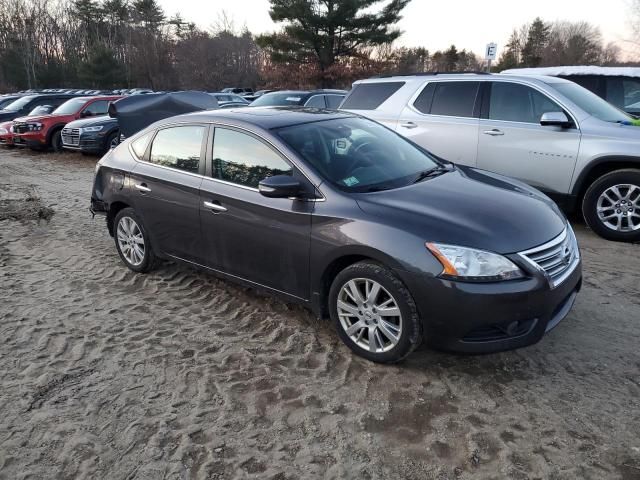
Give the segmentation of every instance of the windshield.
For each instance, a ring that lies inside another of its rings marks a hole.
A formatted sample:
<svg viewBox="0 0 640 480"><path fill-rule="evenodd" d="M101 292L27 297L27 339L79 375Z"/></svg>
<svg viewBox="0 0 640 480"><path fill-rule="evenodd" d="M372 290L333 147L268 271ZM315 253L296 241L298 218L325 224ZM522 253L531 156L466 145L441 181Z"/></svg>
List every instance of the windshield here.
<svg viewBox="0 0 640 480"><path fill-rule="evenodd" d="M48 114L53 110L53 106L49 105L43 105L35 107L33 110L31 110L28 115L29 116L45 115Z"/></svg>
<svg viewBox="0 0 640 480"><path fill-rule="evenodd" d="M251 105L254 106L283 106L300 105L306 92L286 92L284 93L271 93L265 94L256 99Z"/></svg>
<svg viewBox="0 0 640 480"><path fill-rule="evenodd" d="M0 97L0 110L3 109L4 109L4 107L10 104L16 100L16 98L14 97L4 98Z"/></svg>
<svg viewBox="0 0 640 480"><path fill-rule="evenodd" d="M557 83L552 86L583 110L593 116L599 119L607 122L620 123L628 122L632 120L630 116L621 111L590 91L574 83L562 84Z"/></svg>
<svg viewBox="0 0 640 480"><path fill-rule="evenodd" d="M86 98L76 98L67 101L54 110L51 114L64 115L68 115L77 113L82 107L86 104L87 100Z"/></svg>
<svg viewBox="0 0 640 480"><path fill-rule="evenodd" d="M363 192L383 190L405 186L415 182L422 174L440 166L439 162L421 149L394 132L370 120L359 118L340 118L280 128L276 130L277 135L330 182L343 190L354 192Z"/></svg>
<svg viewBox="0 0 640 480"><path fill-rule="evenodd" d="M34 96L26 96L18 99L9 104L4 107L4 110L13 111L19 111L35 98Z"/></svg>

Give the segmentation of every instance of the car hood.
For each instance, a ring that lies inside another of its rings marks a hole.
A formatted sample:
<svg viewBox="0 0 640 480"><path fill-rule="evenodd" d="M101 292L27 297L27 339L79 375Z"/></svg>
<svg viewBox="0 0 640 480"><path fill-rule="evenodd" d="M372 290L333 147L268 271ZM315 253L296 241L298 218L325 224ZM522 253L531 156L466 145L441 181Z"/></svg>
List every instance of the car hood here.
<svg viewBox="0 0 640 480"><path fill-rule="evenodd" d="M65 115L51 114L46 115L30 116L26 116L20 117L15 119L16 122L21 122L25 121L34 122L38 122L45 121L49 119L61 119L67 117L73 117L73 115Z"/></svg>
<svg viewBox="0 0 640 480"><path fill-rule="evenodd" d="M523 251L547 242L562 232L566 225L566 219L555 204L545 195L523 183L493 173L466 167L458 167L452 171L403 188L357 195L356 199L361 209L366 213L393 219L421 236L426 241L440 242L486 250L504 254Z"/></svg>
<svg viewBox="0 0 640 480"><path fill-rule="evenodd" d="M16 118L20 115L20 112L17 112L5 110L0 110L0 122L12 120Z"/></svg>
<svg viewBox="0 0 640 480"><path fill-rule="evenodd" d="M101 116L97 117L94 117L76 120L71 122L66 125L66 128L85 128L95 126L109 126L117 124L117 119L106 116Z"/></svg>

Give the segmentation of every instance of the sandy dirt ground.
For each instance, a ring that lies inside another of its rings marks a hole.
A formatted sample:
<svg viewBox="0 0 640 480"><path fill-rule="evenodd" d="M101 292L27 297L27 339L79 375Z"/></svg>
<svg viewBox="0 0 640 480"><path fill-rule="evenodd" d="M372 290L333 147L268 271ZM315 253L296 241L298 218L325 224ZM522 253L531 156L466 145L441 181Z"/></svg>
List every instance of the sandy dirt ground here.
<svg viewBox="0 0 640 480"><path fill-rule="evenodd" d="M92 218L87 210L95 159L74 155L35 154L0 150L0 479L389 479L640 479L640 246L603 242L578 222L576 227L584 258L585 285L569 317L537 345L516 351L484 356L456 356L421 348L400 366L379 366L355 357L341 344L329 323L317 320L303 309L168 262L149 275L134 275L121 263L101 217Z"/></svg>

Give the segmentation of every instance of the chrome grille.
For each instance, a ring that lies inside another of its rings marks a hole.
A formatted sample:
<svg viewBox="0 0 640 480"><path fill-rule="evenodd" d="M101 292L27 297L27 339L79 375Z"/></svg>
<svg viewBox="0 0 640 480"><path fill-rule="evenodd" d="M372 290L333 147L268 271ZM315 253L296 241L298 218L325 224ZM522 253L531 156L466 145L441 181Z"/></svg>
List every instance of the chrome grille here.
<svg viewBox="0 0 640 480"><path fill-rule="evenodd" d="M14 122L13 127L14 134L15 133L25 133L29 131L26 123L22 123Z"/></svg>
<svg viewBox="0 0 640 480"><path fill-rule="evenodd" d="M567 225L567 228L557 237L547 243L529 250L520 253L521 257L545 274L551 286L555 287L561 284L571 273L575 268L578 263L580 256L577 241L571 227Z"/></svg>
<svg viewBox="0 0 640 480"><path fill-rule="evenodd" d="M64 145L75 146L79 146L80 134L80 130L77 128L64 128L61 133L62 141Z"/></svg>

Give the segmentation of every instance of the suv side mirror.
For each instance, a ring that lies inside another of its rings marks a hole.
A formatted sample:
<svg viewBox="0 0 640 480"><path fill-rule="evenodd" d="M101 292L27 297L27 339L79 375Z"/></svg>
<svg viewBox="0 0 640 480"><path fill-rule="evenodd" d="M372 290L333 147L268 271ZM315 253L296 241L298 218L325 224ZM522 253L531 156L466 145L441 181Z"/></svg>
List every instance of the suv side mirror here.
<svg viewBox="0 0 640 480"><path fill-rule="evenodd" d="M541 126L555 126L565 128L571 127L571 123L565 113L561 112L546 112L541 115L540 121Z"/></svg>
<svg viewBox="0 0 640 480"><path fill-rule="evenodd" d="M90 117L92 116L92 112L88 110L85 110L81 112L80 117L83 118Z"/></svg>
<svg viewBox="0 0 640 480"><path fill-rule="evenodd" d="M299 196L302 191L302 184L297 180L291 176L287 175L274 175L276 176L268 177L259 182L259 192L264 196L270 198L286 198Z"/></svg>

